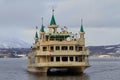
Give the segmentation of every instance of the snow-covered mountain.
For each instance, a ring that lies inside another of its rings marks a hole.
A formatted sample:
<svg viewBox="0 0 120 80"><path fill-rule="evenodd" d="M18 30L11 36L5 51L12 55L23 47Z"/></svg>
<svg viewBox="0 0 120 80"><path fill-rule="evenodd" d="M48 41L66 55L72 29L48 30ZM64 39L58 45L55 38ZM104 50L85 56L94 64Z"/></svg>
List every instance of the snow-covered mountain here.
<svg viewBox="0 0 120 80"><path fill-rule="evenodd" d="M112 45L100 46L90 46L88 47L90 51L91 55L98 54L103 54L116 55L120 55L120 44L116 45Z"/></svg>
<svg viewBox="0 0 120 80"><path fill-rule="evenodd" d="M32 45L22 40L18 39L6 39L4 40L0 40L0 48L30 48L31 46Z"/></svg>

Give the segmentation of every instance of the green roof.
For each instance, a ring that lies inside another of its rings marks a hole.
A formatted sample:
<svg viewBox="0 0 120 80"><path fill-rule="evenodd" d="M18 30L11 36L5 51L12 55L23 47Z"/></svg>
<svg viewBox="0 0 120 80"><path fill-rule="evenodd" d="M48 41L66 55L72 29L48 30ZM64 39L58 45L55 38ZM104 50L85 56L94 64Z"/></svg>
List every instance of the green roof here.
<svg viewBox="0 0 120 80"><path fill-rule="evenodd" d="M66 38L71 36L69 35L46 35L47 39L48 37L53 38Z"/></svg>
<svg viewBox="0 0 120 80"><path fill-rule="evenodd" d="M84 32L83 25L81 23L81 27L80 32Z"/></svg>
<svg viewBox="0 0 120 80"><path fill-rule="evenodd" d="M51 20L50 25L56 25L56 22L53 14Z"/></svg>
<svg viewBox="0 0 120 80"><path fill-rule="evenodd" d="M38 38L38 34L36 30L35 38L39 39Z"/></svg>
<svg viewBox="0 0 120 80"><path fill-rule="evenodd" d="M44 28L43 23L40 30L42 32L44 32Z"/></svg>

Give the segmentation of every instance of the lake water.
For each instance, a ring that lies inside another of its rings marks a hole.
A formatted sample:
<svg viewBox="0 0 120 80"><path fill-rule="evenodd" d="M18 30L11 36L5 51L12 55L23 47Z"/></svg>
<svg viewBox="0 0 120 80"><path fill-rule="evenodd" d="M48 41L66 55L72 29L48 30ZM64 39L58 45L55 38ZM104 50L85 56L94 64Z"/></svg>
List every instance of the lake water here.
<svg viewBox="0 0 120 80"><path fill-rule="evenodd" d="M74 75L66 75L62 76L58 75L50 76L46 76L31 74L26 71L27 61L27 59L23 58L0 58L0 80L120 80L120 58L98 59L90 59L90 63L91 67L87 68L84 72L84 74Z"/></svg>

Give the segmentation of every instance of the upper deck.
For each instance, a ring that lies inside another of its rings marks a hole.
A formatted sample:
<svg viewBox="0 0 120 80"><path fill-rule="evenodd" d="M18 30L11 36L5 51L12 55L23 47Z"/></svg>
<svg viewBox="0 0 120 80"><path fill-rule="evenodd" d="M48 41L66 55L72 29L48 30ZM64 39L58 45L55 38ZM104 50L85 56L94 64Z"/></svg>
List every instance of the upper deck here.
<svg viewBox="0 0 120 80"><path fill-rule="evenodd" d="M89 55L89 50L84 50L86 51L78 51L80 52L72 51L59 51L53 52L47 51L40 53L36 54L36 56L57 56L62 55L60 56L65 56L70 55L68 56L81 55Z"/></svg>

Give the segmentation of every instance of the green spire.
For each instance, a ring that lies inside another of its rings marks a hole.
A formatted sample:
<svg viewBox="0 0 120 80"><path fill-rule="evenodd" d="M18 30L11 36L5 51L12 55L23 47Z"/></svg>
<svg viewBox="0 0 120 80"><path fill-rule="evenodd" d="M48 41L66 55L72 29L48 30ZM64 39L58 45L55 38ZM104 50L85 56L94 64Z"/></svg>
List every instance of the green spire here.
<svg viewBox="0 0 120 80"><path fill-rule="evenodd" d="M35 38L38 39L38 34L36 30Z"/></svg>
<svg viewBox="0 0 120 80"><path fill-rule="evenodd" d="M44 32L44 28L43 23L40 30L42 32Z"/></svg>
<svg viewBox="0 0 120 80"><path fill-rule="evenodd" d="M56 25L56 22L54 16L54 9L52 10L53 14L52 12L52 16L51 20L50 25Z"/></svg>
<svg viewBox="0 0 120 80"><path fill-rule="evenodd" d="M44 32L43 20L43 16L42 19L42 25L40 31L43 32Z"/></svg>
<svg viewBox="0 0 120 80"><path fill-rule="evenodd" d="M84 32L83 25L81 23L81 27L80 32Z"/></svg>
<svg viewBox="0 0 120 80"><path fill-rule="evenodd" d="M83 26L82 23L82 18L81 21L81 27L80 32L84 32Z"/></svg>
<svg viewBox="0 0 120 80"><path fill-rule="evenodd" d="M35 38L38 39L38 35L37 31L38 27L36 25L36 31Z"/></svg>

